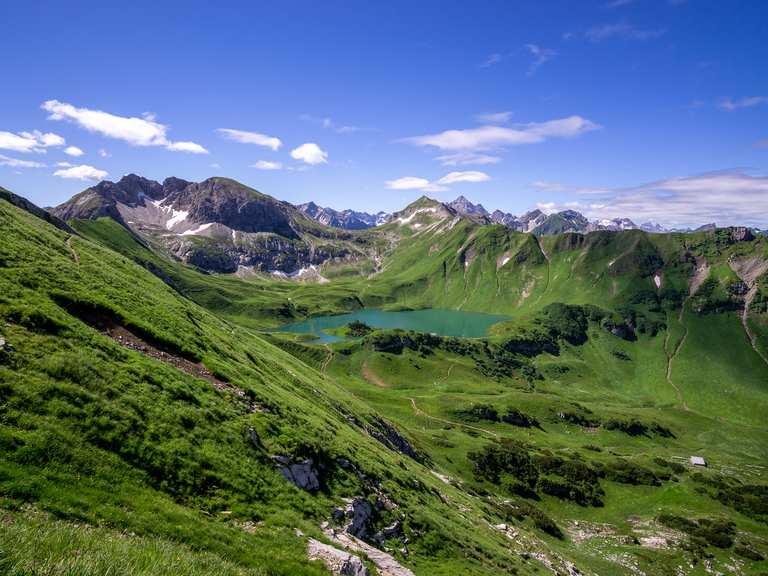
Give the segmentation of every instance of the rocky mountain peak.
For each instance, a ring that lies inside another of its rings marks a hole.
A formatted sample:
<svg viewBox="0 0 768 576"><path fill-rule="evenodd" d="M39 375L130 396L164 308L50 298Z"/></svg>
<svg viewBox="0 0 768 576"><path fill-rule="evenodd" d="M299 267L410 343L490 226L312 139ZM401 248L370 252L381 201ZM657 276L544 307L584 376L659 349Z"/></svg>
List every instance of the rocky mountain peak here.
<svg viewBox="0 0 768 576"><path fill-rule="evenodd" d="M182 190L191 184L191 182L175 177L167 177L163 182L162 186L164 191L164 195L166 196L175 192Z"/></svg>
<svg viewBox="0 0 768 576"><path fill-rule="evenodd" d="M480 204L474 204L468 200L465 196L461 195L460 196L448 204L448 205L461 214L466 215L481 215L485 216L489 215L486 209Z"/></svg>

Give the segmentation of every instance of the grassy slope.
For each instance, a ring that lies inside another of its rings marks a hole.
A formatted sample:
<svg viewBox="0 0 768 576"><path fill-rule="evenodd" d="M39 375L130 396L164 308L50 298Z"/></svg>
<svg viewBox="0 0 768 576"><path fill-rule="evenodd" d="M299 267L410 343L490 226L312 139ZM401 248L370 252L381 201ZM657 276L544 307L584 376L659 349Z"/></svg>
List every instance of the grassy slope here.
<svg viewBox="0 0 768 576"><path fill-rule="evenodd" d="M318 574L320 567L305 562L305 544L293 535L294 526L318 537L318 526L341 497L370 493L370 485L333 465L335 456L349 459L399 505L413 542L408 563L425 573L486 574L512 565L503 539L480 520L482 503L440 482L425 467L382 446L346 419L350 412L362 420L373 418L370 408L338 384L244 328L221 319L181 296L129 259L78 236L69 241L80 262L75 262L62 232L1 201L0 222L5 240L0 248L0 332L14 350L0 365L0 451L0 506L12 510L10 528L1 528L4 542L20 542L10 557L19 574L36 552L24 530L41 530L40 539L59 538L23 513L26 502L64 521L135 533L142 538L159 538L157 547L182 545L209 554L213 573L228 573L229 565L247 573ZM57 305L63 298L102 305L165 346L201 360L221 379L246 392L246 397L271 411L252 413L240 398L139 353L122 348ZM305 454L310 452L330 462L325 490L314 497L293 487L280 476L267 454ZM115 547L96 530L76 536L89 539L88 547L116 561L127 545L136 561L161 562L164 552L130 539ZM247 436L250 427L258 432L266 449L256 450ZM259 523L253 534L238 527L245 521ZM456 510L456 502L475 512L465 515ZM66 555L65 548L52 546L52 555ZM61 558L59 574L67 565Z"/></svg>
<svg viewBox="0 0 768 576"><path fill-rule="evenodd" d="M351 355L337 355L327 369L341 387L332 386L332 395L364 412L374 408L402 425L434 459L436 469L470 485L473 481L467 454L487 444L493 435L426 417L456 421L455 407L483 401L503 408L512 405L539 418L547 432L518 429L505 424L469 423L500 435L532 442L534 446L602 462L620 453L652 468L654 457L681 458L703 451L719 471L754 481L754 472L768 460L763 420L768 406L765 384L766 367L748 346L736 313L697 315L689 309L679 318L674 292L685 293L693 263L680 257L684 248L713 263L713 275L725 283L734 280L726 258L752 252L766 253L765 241L724 247L703 234L651 236L635 232L540 238L514 233L499 226L478 227L464 220L449 227L424 217L420 230L389 224L382 234L404 238L384 262L384 270L374 278L344 276L327 285L298 285L287 282L205 275L154 255L108 221L76 224L79 230L142 263L162 270L181 293L239 326L266 327L297 316L354 309L362 304L389 307L440 307L534 315L550 302L592 303L613 308L632 302L633 309L669 327L655 336L645 335L631 344L594 327L585 346L568 346L560 356L541 355L533 361L545 379L532 385L523 379L496 382L476 372L472 359L440 352L426 359L407 351L401 357L357 347ZM574 520L609 523L625 535L633 532L628 517L652 518L660 511L733 518L740 528L760 538L768 537L764 526L697 492L700 486L687 475L658 487L634 487L605 481L605 508L584 508L546 496L540 505L565 528ZM528 547L556 550L601 574L626 573L606 556L638 553L639 563L648 573L665 573L681 561L680 551L648 552L595 540L576 547L534 531L537 540ZM661 423L676 432L676 439L633 437L600 428L596 433L557 421L552 414L576 401L603 418L630 416ZM439 534L463 538L472 533L475 555L463 569L476 571L481 560L489 566L500 561L498 539L487 533L487 524L469 525L417 499ZM431 548L413 563L434 574L456 563L449 550ZM315 368L324 366L327 350L273 340ZM458 501L474 513L484 507L486 517L498 522L497 510L482 504L469 490L450 492L454 512ZM684 342L673 362L672 377L689 409L684 411L673 388L666 382L667 354ZM226 340L225 348L243 349L242 333L262 347L266 344L245 330L225 323L226 329L237 331L237 344ZM663 260L661 291L653 283L654 255ZM362 441L355 435L336 438L338 446ZM264 364L285 361L270 350ZM762 339L761 316L751 320ZM179 335L189 328L179 324L168 331ZM149 312L140 307L132 311L139 320ZM303 517L318 518L320 512L302 510ZM293 389L282 397L287 406L292 404ZM649 304L648 293L664 296ZM733 554L714 551L721 561ZM435 479L428 474L420 477L427 485ZM583 449L585 445L598 446L603 452ZM242 356L231 361L238 370ZM454 490L438 482L442 492Z"/></svg>

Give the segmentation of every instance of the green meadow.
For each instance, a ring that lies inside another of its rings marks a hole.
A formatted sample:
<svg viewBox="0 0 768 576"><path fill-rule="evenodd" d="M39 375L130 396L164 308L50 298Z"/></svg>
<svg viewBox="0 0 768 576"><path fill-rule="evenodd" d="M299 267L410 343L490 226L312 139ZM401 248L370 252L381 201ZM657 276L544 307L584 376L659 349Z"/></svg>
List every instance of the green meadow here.
<svg viewBox="0 0 768 576"><path fill-rule="evenodd" d="M763 277L746 321L756 337L756 350L745 331L732 261L768 257L766 238L736 243L727 232L653 235L635 231L537 237L463 219L452 222L422 211L406 226L395 221L360 234L384 251L381 265L367 259L324 266L325 284L298 283L257 273L247 277L209 274L182 263L110 219L71 222L73 236L0 199L0 336L6 343L0 355L0 567L6 574L324 574L326 566L307 559L307 537L329 541L320 528L348 498L395 504L373 509L372 532L397 522L403 531L380 545L415 574L568 574L574 565L583 574L762 574L768 572L768 365L760 355L768 342L768 281ZM510 316L481 338L465 339L398 330L355 330L356 337L323 346L273 328L313 316L360 310L458 309ZM311 458L318 470L320 490L308 492L285 480L274 457ZM689 290L699 262L706 260L711 272L696 291ZM142 343L129 347L113 336L119 328ZM688 463L693 455L705 457L706 469ZM410 209L433 206L425 199Z"/></svg>

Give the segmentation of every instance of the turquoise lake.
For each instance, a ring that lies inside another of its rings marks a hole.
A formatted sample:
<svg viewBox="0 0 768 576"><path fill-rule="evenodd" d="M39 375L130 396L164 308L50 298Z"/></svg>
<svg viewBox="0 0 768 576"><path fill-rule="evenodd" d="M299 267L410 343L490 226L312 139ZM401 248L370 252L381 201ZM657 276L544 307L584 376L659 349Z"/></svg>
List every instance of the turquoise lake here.
<svg viewBox="0 0 768 576"><path fill-rule="evenodd" d="M310 333L318 337L313 343L330 343L343 340L343 337L326 334L324 330L342 327L355 319L375 328L386 329L402 329L453 337L478 338L485 336L492 325L510 318L510 316L453 310L430 309L407 311L386 311L374 309L365 309L344 314L314 317L278 328L278 332Z"/></svg>

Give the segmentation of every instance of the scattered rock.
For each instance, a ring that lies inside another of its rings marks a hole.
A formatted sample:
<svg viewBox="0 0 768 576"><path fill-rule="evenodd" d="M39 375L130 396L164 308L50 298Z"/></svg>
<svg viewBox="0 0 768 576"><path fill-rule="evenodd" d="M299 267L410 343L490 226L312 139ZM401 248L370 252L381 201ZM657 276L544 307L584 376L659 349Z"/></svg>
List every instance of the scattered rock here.
<svg viewBox="0 0 768 576"><path fill-rule="evenodd" d="M273 459L278 463L278 467L282 475L296 486L301 489L312 492L320 489L320 484L317 473L314 467L314 460L309 458L297 463L293 462L288 456L274 456Z"/></svg>
<svg viewBox="0 0 768 576"><path fill-rule="evenodd" d="M377 545L382 546L386 540L394 539L395 538L400 539L403 543L407 543L407 538L406 538L401 524L398 520L383 528L373 535L372 539Z"/></svg>
<svg viewBox="0 0 768 576"><path fill-rule="evenodd" d="M370 526L374 512L372 505L366 500L362 498L356 498L351 505L351 522L346 529L346 532L360 539L368 539L370 532Z"/></svg>
<svg viewBox="0 0 768 576"><path fill-rule="evenodd" d="M745 282L739 280L730 283L727 288L729 293L733 296L743 297L749 292L749 288Z"/></svg>
<svg viewBox="0 0 768 576"><path fill-rule="evenodd" d="M375 565L379 576L415 576L411 570L403 566L393 557L388 553L380 550L347 533L336 532L325 526L324 531L325 535L335 544L349 550L362 553Z"/></svg>

